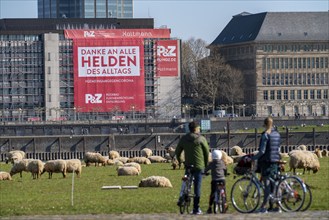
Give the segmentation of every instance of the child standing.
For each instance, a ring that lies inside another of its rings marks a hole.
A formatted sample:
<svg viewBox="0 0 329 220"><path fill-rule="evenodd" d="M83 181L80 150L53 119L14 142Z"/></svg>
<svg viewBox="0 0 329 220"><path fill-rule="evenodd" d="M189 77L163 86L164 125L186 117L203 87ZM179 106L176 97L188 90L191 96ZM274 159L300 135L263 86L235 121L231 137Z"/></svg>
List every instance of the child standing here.
<svg viewBox="0 0 329 220"><path fill-rule="evenodd" d="M227 175L227 168L225 164L221 158L222 158L222 152L219 150L214 150L212 153L212 160L207 167L206 167L204 172L207 173L207 171L211 170L211 175L212 179L211 184L211 193L209 199L209 207L207 211L208 215L212 213L212 206L214 201L216 190L217 185L219 184L223 184L226 194L225 183L225 175ZM225 204L226 209L227 208L227 204Z"/></svg>

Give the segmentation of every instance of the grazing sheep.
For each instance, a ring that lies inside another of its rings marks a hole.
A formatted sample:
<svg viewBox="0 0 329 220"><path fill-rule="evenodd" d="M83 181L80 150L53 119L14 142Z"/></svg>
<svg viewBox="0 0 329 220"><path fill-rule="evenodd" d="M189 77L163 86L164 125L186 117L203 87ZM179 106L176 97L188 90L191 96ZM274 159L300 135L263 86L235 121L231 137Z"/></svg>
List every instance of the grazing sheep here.
<svg viewBox="0 0 329 220"><path fill-rule="evenodd" d="M107 161L100 153L86 152L84 156L84 161L86 164L87 167L88 165L89 167L90 163L95 163L95 166L99 166L97 165L102 164L104 167Z"/></svg>
<svg viewBox="0 0 329 220"><path fill-rule="evenodd" d="M140 181L139 186L140 187L168 187L172 188L172 184L171 184L170 180L165 177L161 176L152 176L145 178Z"/></svg>
<svg viewBox="0 0 329 220"><path fill-rule="evenodd" d="M112 161L114 161L114 165L118 166L122 166L126 163L124 163L120 160L117 158Z"/></svg>
<svg viewBox="0 0 329 220"><path fill-rule="evenodd" d="M0 181L3 180L12 180L11 175L7 172L0 172Z"/></svg>
<svg viewBox="0 0 329 220"><path fill-rule="evenodd" d="M20 173L20 177L22 178L22 172L25 171L23 172L28 172L27 168L29 161L33 160L31 159L23 159L19 161L15 161L12 168L11 167L10 175L12 176L16 174L16 173Z"/></svg>
<svg viewBox="0 0 329 220"><path fill-rule="evenodd" d="M151 156L147 158L152 162L150 163L164 163L168 161L164 158L160 156Z"/></svg>
<svg viewBox="0 0 329 220"><path fill-rule="evenodd" d="M108 159L106 162L107 165L114 165L115 163L113 159Z"/></svg>
<svg viewBox="0 0 329 220"><path fill-rule="evenodd" d="M299 145L297 148L297 150L301 150L306 151L307 149L308 148L304 145Z"/></svg>
<svg viewBox="0 0 329 220"><path fill-rule="evenodd" d="M67 173L71 173L75 172L79 178L80 176L81 178L82 166L81 161L78 159L69 159L71 160L66 160L66 169Z"/></svg>
<svg viewBox="0 0 329 220"><path fill-rule="evenodd" d="M140 164L133 162L129 162L131 163L127 163L122 166L125 167L135 167L138 171L140 175L141 173L141 168Z"/></svg>
<svg viewBox="0 0 329 220"><path fill-rule="evenodd" d="M127 162L129 163L130 162L135 162L141 164L151 164L150 160L148 158L144 157L132 157L134 158L129 158Z"/></svg>
<svg viewBox="0 0 329 220"><path fill-rule="evenodd" d="M226 152L225 152L222 150L221 149L222 153L222 159L224 162L226 166L230 164L233 164L234 162L233 158L227 155Z"/></svg>
<svg viewBox="0 0 329 220"><path fill-rule="evenodd" d="M24 151L16 150L12 150L14 151L10 151L8 154L8 157L6 159L6 164L8 164L9 160L13 165L14 161L19 160L20 160L24 159L26 154L25 153Z"/></svg>
<svg viewBox="0 0 329 220"><path fill-rule="evenodd" d="M172 165L174 171L178 166L179 170L181 167L181 162L180 164L176 158L175 156L172 161L171 167Z"/></svg>
<svg viewBox="0 0 329 220"><path fill-rule="evenodd" d="M27 165L27 172L31 172L32 174L33 179L39 179L37 178L41 177L41 173L43 172L44 168L44 164L41 160L37 159L33 160L30 160Z"/></svg>
<svg viewBox="0 0 329 220"><path fill-rule="evenodd" d="M137 168L133 166L127 166L125 167L118 167L117 172L118 176L128 176L139 175L139 172Z"/></svg>
<svg viewBox="0 0 329 220"><path fill-rule="evenodd" d="M166 153L168 153L172 160L175 156L175 149L173 147L169 147L167 148L166 149Z"/></svg>
<svg viewBox="0 0 329 220"><path fill-rule="evenodd" d="M290 168L290 172L292 169L294 174L295 174L295 170L298 169L303 169L303 174L305 174L305 170L311 171L309 170L312 170L314 174L315 173L320 169L320 164L318 159L316 155L313 153L309 151L294 150L289 152L290 159L289 164Z"/></svg>
<svg viewBox="0 0 329 220"><path fill-rule="evenodd" d="M42 173L43 174L44 172L48 172L49 176L49 180L50 178L51 180L53 172L54 173L61 173L63 174L63 178L67 177L66 176L67 169L66 165L66 161L64 160L48 160L44 165L44 169Z"/></svg>
<svg viewBox="0 0 329 220"><path fill-rule="evenodd" d="M242 148L238 146L233 146L230 150L230 156L242 156L246 155L242 150Z"/></svg>
<svg viewBox="0 0 329 220"><path fill-rule="evenodd" d="M113 159L112 160L116 158L119 158L120 156L119 152L113 150L109 152L109 159Z"/></svg>
<svg viewBox="0 0 329 220"><path fill-rule="evenodd" d="M144 157L148 158L153 155L153 154L152 150L148 148L145 148L141 150L141 156Z"/></svg>
<svg viewBox="0 0 329 220"><path fill-rule="evenodd" d="M318 148L316 148L314 152L318 158L322 158L322 151Z"/></svg>
<svg viewBox="0 0 329 220"><path fill-rule="evenodd" d="M120 158L116 158L116 160L120 161L124 164L128 162L129 158L127 157L118 157Z"/></svg>
<svg viewBox="0 0 329 220"><path fill-rule="evenodd" d="M328 151L327 149L323 149L322 152L322 156L324 157L328 157L329 156Z"/></svg>

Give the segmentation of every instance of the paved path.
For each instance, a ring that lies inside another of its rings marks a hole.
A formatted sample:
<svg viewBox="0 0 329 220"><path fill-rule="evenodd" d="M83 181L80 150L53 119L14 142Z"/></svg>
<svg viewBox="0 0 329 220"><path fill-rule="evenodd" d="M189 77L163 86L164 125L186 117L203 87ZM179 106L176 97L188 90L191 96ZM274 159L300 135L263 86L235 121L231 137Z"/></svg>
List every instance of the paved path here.
<svg viewBox="0 0 329 220"><path fill-rule="evenodd" d="M241 214L237 213L231 214L220 214L214 215L206 214L195 216L197 215L184 215L168 213L150 214L121 214L88 215L67 215L39 216L22 216L12 217L0 218L2 220L45 220L43 219L52 220L132 220L183 220L187 219L192 220L219 219L225 219L229 220L233 219L240 220L249 220L269 219L273 220L292 219L315 220L321 219L325 220L329 219L329 210L327 211L308 211L304 212L284 213L277 213L255 214Z"/></svg>

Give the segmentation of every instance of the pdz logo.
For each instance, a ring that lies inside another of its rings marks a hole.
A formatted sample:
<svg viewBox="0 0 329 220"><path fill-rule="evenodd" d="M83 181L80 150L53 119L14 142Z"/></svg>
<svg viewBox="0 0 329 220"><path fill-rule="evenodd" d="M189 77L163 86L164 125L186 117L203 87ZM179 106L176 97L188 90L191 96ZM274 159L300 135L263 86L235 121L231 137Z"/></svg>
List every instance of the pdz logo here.
<svg viewBox="0 0 329 220"><path fill-rule="evenodd" d="M157 49L157 54L158 56L169 57L175 57L176 55L176 46L166 46L168 47L162 46L158 46Z"/></svg>
<svg viewBox="0 0 329 220"><path fill-rule="evenodd" d="M85 102L86 104L90 103L93 104L102 103L101 97L102 99L102 94L85 94Z"/></svg>
<svg viewBox="0 0 329 220"><path fill-rule="evenodd" d="M95 32L93 31L84 31L84 37L95 37Z"/></svg>

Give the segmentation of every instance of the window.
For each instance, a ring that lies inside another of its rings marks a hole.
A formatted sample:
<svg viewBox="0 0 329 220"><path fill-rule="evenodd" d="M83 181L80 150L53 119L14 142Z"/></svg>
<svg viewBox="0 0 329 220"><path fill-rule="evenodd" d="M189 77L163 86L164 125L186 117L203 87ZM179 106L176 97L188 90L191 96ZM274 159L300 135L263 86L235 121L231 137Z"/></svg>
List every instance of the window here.
<svg viewBox="0 0 329 220"><path fill-rule="evenodd" d="M300 94L302 94L301 90L297 90L297 99L301 100L302 95Z"/></svg>
<svg viewBox="0 0 329 220"><path fill-rule="evenodd" d="M308 98L308 90L304 90L304 99L307 100Z"/></svg>
<svg viewBox="0 0 329 220"><path fill-rule="evenodd" d="M282 95L281 90L277 90L277 100L281 100L282 99Z"/></svg>
<svg viewBox="0 0 329 220"><path fill-rule="evenodd" d="M275 98L275 91L274 90L270 90L270 100L274 100Z"/></svg>
<svg viewBox="0 0 329 220"><path fill-rule="evenodd" d="M324 91L323 95L323 99L328 99L328 90L324 90L323 93Z"/></svg>
<svg viewBox="0 0 329 220"><path fill-rule="evenodd" d="M317 90L317 99L321 99L321 90Z"/></svg>
<svg viewBox="0 0 329 220"><path fill-rule="evenodd" d="M290 100L295 100L295 90L291 90L290 93Z"/></svg>
<svg viewBox="0 0 329 220"><path fill-rule="evenodd" d="M48 51L48 61L51 61L51 55Z"/></svg>
<svg viewBox="0 0 329 220"><path fill-rule="evenodd" d="M268 100L268 91L263 91L263 96L264 100Z"/></svg>
<svg viewBox="0 0 329 220"><path fill-rule="evenodd" d="M284 100L288 100L288 90L284 90Z"/></svg>
<svg viewBox="0 0 329 220"><path fill-rule="evenodd" d="M48 84L48 88L51 88L51 81L49 79Z"/></svg>
<svg viewBox="0 0 329 220"><path fill-rule="evenodd" d="M311 89L310 92L310 99L315 99L315 90Z"/></svg>

